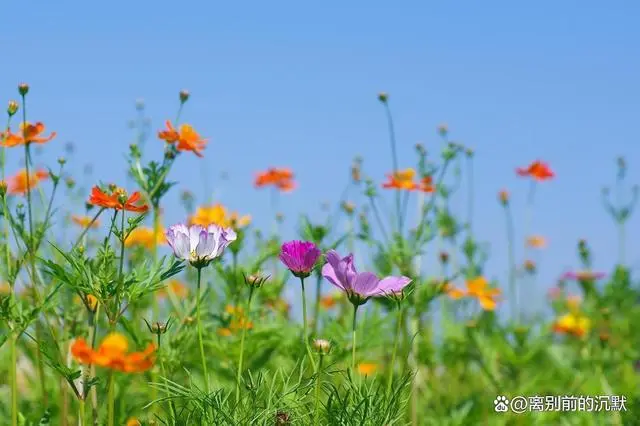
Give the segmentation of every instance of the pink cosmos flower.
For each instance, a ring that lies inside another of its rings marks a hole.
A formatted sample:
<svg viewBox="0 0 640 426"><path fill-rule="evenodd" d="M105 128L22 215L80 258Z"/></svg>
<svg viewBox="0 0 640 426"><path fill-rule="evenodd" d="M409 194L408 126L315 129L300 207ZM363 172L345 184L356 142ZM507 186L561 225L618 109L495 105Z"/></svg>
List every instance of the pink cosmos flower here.
<svg viewBox="0 0 640 426"><path fill-rule="evenodd" d="M350 300L355 305L362 305L371 297L378 297L389 296L401 293L406 286L411 283L411 279L403 276L391 276L380 279L374 274L370 272L357 272L353 263L353 253L341 259L339 255L335 250L331 250L326 253L327 262L322 269L322 275L331 283L346 293Z"/></svg>
<svg viewBox="0 0 640 426"><path fill-rule="evenodd" d="M279 257L283 264L298 278L305 278L309 276L321 254L321 252L317 246L312 242L295 240L293 241L286 242L282 245Z"/></svg>

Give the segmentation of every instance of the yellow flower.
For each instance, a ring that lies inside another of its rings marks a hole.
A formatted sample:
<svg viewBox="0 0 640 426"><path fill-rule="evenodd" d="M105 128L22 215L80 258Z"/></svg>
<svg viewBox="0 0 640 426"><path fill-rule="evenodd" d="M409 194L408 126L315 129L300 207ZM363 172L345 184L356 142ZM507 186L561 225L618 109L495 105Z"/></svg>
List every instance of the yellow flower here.
<svg viewBox="0 0 640 426"><path fill-rule="evenodd" d="M71 218L73 222L83 228L86 228L90 226L92 228L98 228L100 224L99 220L96 220L92 222L93 218L89 216L84 216L72 215Z"/></svg>
<svg viewBox="0 0 640 426"><path fill-rule="evenodd" d="M251 221L251 216L247 215L241 216L236 212L229 213L223 205L219 204L213 204L215 205L199 207L194 215L190 219L190 225L196 225L207 226L211 224L215 224L224 227L230 227L236 229L242 228L248 225Z"/></svg>
<svg viewBox="0 0 640 426"><path fill-rule="evenodd" d="M154 232L152 228L148 227L138 227L133 230L125 240L125 247L137 246L141 246L151 250L154 246L154 244L159 245L166 243L166 239L161 228L155 236L155 241L154 238Z"/></svg>
<svg viewBox="0 0 640 426"><path fill-rule="evenodd" d="M587 317L577 312L572 312L562 316L555 321L553 325L553 330L558 333L565 333L574 335L578 337L582 337L590 330L591 322Z"/></svg>
<svg viewBox="0 0 640 426"><path fill-rule="evenodd" d="M541 236L534 235L527 238L527 245L532 248L534 248L541 249L546 247L547 246L547 242L545 238Z"/></svg>
<svg viewBox="0 0 640 426"><path fill-rule="evenodd" d="M372 374L376 372L378 368L378 365L374 363L370 363L367 362L363 363L359 363L357 367L358 373L361 375L367 376Z"/></svg>
<svg viewBox="0 0 640 426"><path fill-rule="evenodd" d="M141 423L135 418L129 418L127 421L126 426L141 426Z"/></svg>
<svg viewBox="0 0 640 426"><path fill-rule="evenodd" d="M469 280L466 283L466 289L459 289L450 287L446 290L449 296L453 299L458 299L464 297L472 297L477 299L483 309L489 311L493 311L496 307L501 291L500 289L489 288L488 282L484 277L480 276Z"/></svg>

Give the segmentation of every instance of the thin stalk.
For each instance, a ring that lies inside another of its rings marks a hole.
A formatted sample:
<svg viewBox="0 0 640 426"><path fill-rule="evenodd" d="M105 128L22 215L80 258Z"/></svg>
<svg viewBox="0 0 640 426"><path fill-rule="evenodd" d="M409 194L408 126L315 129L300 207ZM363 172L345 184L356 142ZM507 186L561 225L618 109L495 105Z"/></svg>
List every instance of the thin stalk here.
<svg viewBox="0 0 640 426"><path fill-rule="evenodd" d="M85 411L85 402L82 398L78 400L79 405L78 408L78 412L79 422L80 426L85 426L85 420L86 416Z"/></svg>
<svg viewBox="0 0 640 426"><path fill-rule="evenodd" d="M18 398L17 375L17 334L12 333L10 340L10 353L11 361L10 359L11 379L11 422L12 426L18 426Z"/></svg>
<svg viewBox="0 0 640 426"><path fill-rule="evenodd" d="M208 373L204 349L202 333L202 325L200 313L201 297L201 267L197 267L197 290L196 313L196 318L198 334L198 340L199 346L204 377L205 387L207 394L210 392L209 383Z"/></svg>
<svg viewBox="0 0 640 426"><path fill-rule="evenodd" d="M309 344L308 333L307 316L306 295L305 293L304 278L300 277L302 293L303 317L303 334L302 339L311 363L314 370L315 370L315 363Z"/></svg>
<svg viewBox="0 0 640 426"><path fill-rule="evenodd" d="M529 247L527 243L527 239L531 230L533 215L533 211L535 196L536 185L536 181L532 179L530 182L529 192L528 192L526 209L525 212L525 221L524 225L525 237L525 241L524 254L525 260L527 260L529 249ZM522 310L523 309L519 308L518 313L518 323L522 322ZM518 304L520 305L519 301L522 297L522 289L527 287L522 287L524 288L518 289Z"/></svg>
<svg viewBox="0 0 640 426"><path fill-rule="evenodd" d="M315 302L313 320L313 335L316 335L318 331L321 300L322 279L322 275L316 271L316 287Z"/></svg>
<svg viewBox="0 0 640 426"><path fill-rule="evenodd" d="M170 399L171 394L167 379L166 369L165 369L163 353L160 353L160 364L162 376L165 378L165 388L168 396ZM169 400L169 405L172 423L170 424L176 424L176 412L175 405L173 400ZM161 335L159 332L157 335L158 351L160 352L162 347L161 346Z"/></svg>
<svg viewBox="0 0 640 426"><path fill-rule="evenodd" d="M399 306L398 307L397 321L396 332L394 336L394 341L391 360L389 368L387 386L387 396L389 397L392 387L393 378L394 374L395 362L397 352L398 344L402 329L402 323L404 308Z"/></svg>
<svg viewBox="0 0 640 426"><path fill-rule="evenodd" d="M511 304L512 320L515 321L518 317L518 305L515 275L516 271L514 247L514 230L513 219L509 205L508 204L504 206L505 212L507 231L508 264L508 271L509 289Z"/></svg>
<svg viewBox="0 0 640 426"><path fill-rule="evenodd" d="M398 171L398 163L396 143L395 133L393 120L391 112L387 102L385 101L384 103L388 124L390 143L391 149L393 170L394 176ZM399 191L395 191L396 212L397 220L398 233L401 234L403 225L401 205L401 195Z"/></svg>
<svg viewBox="0 0 640 426"><path fill-rule="evenodd" d="M319 405L322 373L323 355L322 352L319 356L318 368L316 377L315 396L314 420L314 425L317 426L319 421Z"/></svg>
<svg viewBox="0 0 640 426"><path fill-rule="evenodd" d="M351 367L352 371L355 371L356 359L356 343L357 345L356 337L357 315L358 305L354 305L352 324L352 356Z"/></svg>
<svg viewBox="0 0 640 426"><path fill-rule="evenodd" d="M243 365L244 349L244 345L247 327L245 322L242 326L241 340L240 347L240 352L238 364L238 368L236 380L236 397L235 401L237 406L240 399L240 384L242 372ZM248 300L247 305L246 321L248 322L250 319L250 313L251 303L255 287L251 286Z"/></svg>
<svg viewBox="0 0 640 426"><path fill-rule="evenodd" d="M111 371L109 375L108 388L108 426L114 426L115 422L114 421L115 417L114 416L114 404L115 400L114 395L114 371Z"/></svg>

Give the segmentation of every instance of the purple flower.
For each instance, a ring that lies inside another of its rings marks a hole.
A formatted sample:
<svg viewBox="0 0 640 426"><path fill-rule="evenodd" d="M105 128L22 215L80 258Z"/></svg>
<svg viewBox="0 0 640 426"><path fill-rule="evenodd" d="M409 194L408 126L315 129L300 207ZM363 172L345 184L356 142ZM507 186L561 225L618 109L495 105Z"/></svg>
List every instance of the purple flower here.
<svg viewBox="0 0 640 426"><path fill-rule="evenodd" d="M189 261L194 266L200 268L206 266L214 259L220 256L226 247L237 238L236 233L231 228L223 228L217 225L210 225L206 227L198 225L187 226L183 224L178 224L170 227L166 232L166 236L168 243L173 250L176 258Z"/></svg>
<svg viewBox="0 0 640 426"><path fill-rule="evenodd" d="M586 270L584 271L569 271L562 275L561 280L582 281L600 280L605 277L605 273L599 272L595 272Z"/></svg>
<svg viewBox="0 0 640 426"><path fill-rule="evenodd" d="M287 242L282 245L279 257L283 264L297 277L304 278L309 276L321 254L321 252L315 244L311 242L295 240Z"/></svg>
<svg viewBox="0 0 640 426"><path fill-rule="evenodd" d="M322 275L331 283L345 292L353 304L358 305L364 304L371 297L391 296L401 293L406 286L412 282L410 278L402 276L391 276L381 279L371 272L357 272L353 263L353 253L341 259L338 252L331 250L326 253L327 262L322 269Z"/></svg>

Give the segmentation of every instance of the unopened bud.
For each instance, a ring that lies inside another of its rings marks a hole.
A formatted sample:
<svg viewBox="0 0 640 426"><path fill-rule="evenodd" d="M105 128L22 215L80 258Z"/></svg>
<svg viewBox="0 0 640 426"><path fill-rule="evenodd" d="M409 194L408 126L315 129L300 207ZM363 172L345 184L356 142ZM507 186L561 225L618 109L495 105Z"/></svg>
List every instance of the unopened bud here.
<svg viewBox="0 0 640 426"><path fill-rule="evenodd" d="M66 159L64 157L60 157L59 159L58 157L58 162L61 166L65 164L66 164Z"/></svg>
<svg viewBox="0 0 640 426"><path fill-rule="evenodd" d="M508 191L504 190L501 190L499 193L499 200L503 205L507 205L509 201L510 196Z"/></svg>
<svg viewBox="0 0 640 426"><path fill-rule="evenodd" d="M18 86L19 95L24 96L29 92L29 85L25 83L20 83Z"/></svg>
<svg viewBox="0 0 640 426"><path fill-rule="evenodd" d="M448 127L449 126L445 123L441 123L437 128L438 133L443 137L447 135L449 130Z"/></svg>
<svg viewBox="0 0 640 426"><path fill-rule="evenodd" d="M355 206L352 202L348 201L344 201L341 203L341 207L343 211L349 215L353 214L354 210L355 210Z"/></svg>
<svg viewBox="0 0 640 426"><path fill-rule="evenodd" d="M416 144L415 148L418 153L418 154L423 155L427 154L426 153L426 149L425 149L423 144L419 143L417 144Z"/></svg>
<svg viewBox="0 0 640 426"><path fill-rule="evenodd" d="M249 286L252 287L259 288L271 277L268 275L262 275L262 274L258 272L259 273L252 274L248 276L244 276L245 283Z"/></svg>
<svg viewBox="0 0 640 426"><path fill-rule="evenodd" d="M324 355L328 354L330 352L331 348L331 344L328 340L324 339L315 339L313 342L313 347L319 354Z"/></svg>
<svg viewBox="0 0 640 426"><path fill-rule="evenodd" d="M536 271L536 267L535 263L531 260L526 260L524 263L524 267L527 272L529 273L533 273Z"/></svg>
<svg viewBox="0 0 640 426"><path fill-rule="evenodd" d="M7 112L10 117L16 114L19 108L19 104L15 101L11 100L13 101L10 101L7 108Z"/></svg>
<svg viewBox="0 0 640 426"><path fill-rule="evenodd" d="M0 180L0 197L4 197L6 194L8 186L7 182L4 180Z"/></svg>
<svg viewBox="0 0 640 426"><path fill-rule="evenodd" d="M183 105L189 99L190 95L189 91L185 90L181 90L183 91L180 91L179 96L180 101Z"/></svg>
<svg viewBox="0 0 640 426"><path fill-rule="evenodd" d="M388 100L388 94L385 92L380 92L378 95L378 100L383 103L386 103Z"/></svg>

